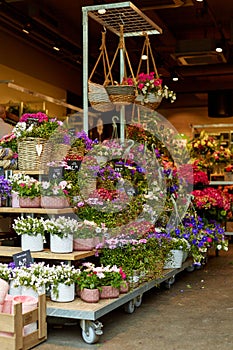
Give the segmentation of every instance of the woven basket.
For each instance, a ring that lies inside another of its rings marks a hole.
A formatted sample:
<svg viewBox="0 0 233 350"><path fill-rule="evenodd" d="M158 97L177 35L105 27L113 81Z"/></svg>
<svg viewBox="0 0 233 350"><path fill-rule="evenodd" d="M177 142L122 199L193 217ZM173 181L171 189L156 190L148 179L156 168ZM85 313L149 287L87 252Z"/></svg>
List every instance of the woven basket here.
<svg viewBox="0 0 233 350"><path fill-rule="evenodd" d="M124 85L112 85L110 86L106 86L106 89L109 95L110 100L115 104L121 104L126 105L134 102L135 98L135 90L134 86Z"/></svg>
<svg viewBox="0 0 233 350"><path fill-rule="evenodd" d="M47 142L47 140L46 139L29 137L18 141L18 166L19 170L43 170L46 166L48 162L50 159L50 154L51 150L49 147L45 147Z"/></svg>
<svg viewBox="0 0 233 350"><path fill-rule="evenodd" d="M88 98L91 105L94 109L101 112L105 112L110 111L114 109L114 106L110 100L110 99L106 90L105 87L99 84L88 82L88 86L89 90L88 94Z"/></svg>
<svg viewBox="0 0 233 350"><path fill-rule="evenodd" d="M151 109L156 110L159 106L162 100L162 96L156 96L153 94L148 94L147 98L141 95L138 95L135 99L135 103Z"/></svg>

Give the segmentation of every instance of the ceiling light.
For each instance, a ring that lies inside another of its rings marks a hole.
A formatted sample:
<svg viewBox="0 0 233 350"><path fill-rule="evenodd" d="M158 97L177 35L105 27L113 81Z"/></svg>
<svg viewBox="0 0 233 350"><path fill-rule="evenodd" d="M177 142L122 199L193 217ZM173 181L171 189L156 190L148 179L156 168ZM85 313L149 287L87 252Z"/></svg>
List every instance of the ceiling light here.
<svg viewBox="0 0 233 350"><path fill-rule="evenodd" d="M106 9L102 8L103 9L99 9L98 12L98 13L102 15L106 13Z"/></svg>
<svg viewBox="0 0 233 350"><path fill-rule="evenodd" d="M172 75L172 80L175 81L175 82L179 80L179 76L177 75L178 74L174 72Z"/></svg>
<svg viewBox="0 0 233 350"><path fill-rule="evenodd" d="M144 54L141 56L142 61L143 60L147 60L148 58L148 56Z"/></svg>
<svg viewBox="0 0 233 350"><path fill-rule="evenodd" d="M203 2L205 0L195 0L198 2Z"/></svg>
<svg viewBox="0 0 233 350"><path fill-rule="evenodd" d="M23 28L22 31L23 32L26 34L30 34L30 32L25 28Z"/></svg>
<svg viewBox="0 0 233 350"><path fill-rule="evenodd" d="M55 51L60 51L60 48L56 45L54 45L53 48Z"/></svg>
<svg viewBox="0 0 233 350"><path fill-rule="evenodd" d="M217 46L215 50L216 52L221 53L223 51L222 47L218 46Z"/></svg>

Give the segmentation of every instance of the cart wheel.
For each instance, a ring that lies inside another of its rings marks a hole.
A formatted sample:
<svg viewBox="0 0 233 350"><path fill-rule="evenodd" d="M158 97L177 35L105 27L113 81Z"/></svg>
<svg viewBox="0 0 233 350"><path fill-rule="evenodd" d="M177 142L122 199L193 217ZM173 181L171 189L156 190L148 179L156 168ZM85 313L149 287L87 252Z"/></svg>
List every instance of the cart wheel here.
<svg viewBox="0 0 233 350"><path fill-rule="evenodd" d="M135 310L135 307L134 300L130 300L127 304L124 305L124 309L126 313L132 314Z"/></svg>
<svg viewBox="0 0 233 350"><path fill-rule="evenodd" d="M142 295L138 295L134 300L134 304L136 308L137 306L137 308L141 306L142 302Z"/></svg>
<svg viewBox="0 0 233 350"><path fill-rule="evenodd" d="M95 332L95 331L92 326L89 326L86 332L82 329L82 337L85 342L89 344L93 344L97 342L99 338L99 337Z"/></svg>
<svg viewBox="0 0 233 350"><path fill-rule="evenodd" d="M175 276L172 276L172 277L165 281L165 287L168 289L170 289L171 285L174 284L175 280Z"/></svg>
<svg viewBox="0 0 233 350"><path fill-rule="evenodd" d="M194 265L190 265L192 266L188 266L186 269L187 272L193 272L195 268Z"/></svg>

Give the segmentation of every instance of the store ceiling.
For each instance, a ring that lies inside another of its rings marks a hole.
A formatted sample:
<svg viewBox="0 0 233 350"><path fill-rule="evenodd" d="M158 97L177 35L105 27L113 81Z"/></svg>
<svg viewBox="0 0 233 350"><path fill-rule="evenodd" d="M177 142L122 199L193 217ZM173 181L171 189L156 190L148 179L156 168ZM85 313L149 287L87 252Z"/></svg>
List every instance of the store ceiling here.
<svg viewBox="0 0 233 350"><path fill-rule="evenodd" d="M217 90L233 89L233 0L206 0L202 2L195 0L134 0L133 4L138 8L163 30L161 35L150 35L150 40L158 71L165 83L177 93L178 99L174 105L166 104L167 108L183 106L202 106L207 104L208 91ZM82 7L113 3L109 0L86 0L81 1L69 0L6 0L0 2L0 28L18 36L22 39L62 61L63 63L79 69L82 64ZM89 18L89 63L91 71L99 54L99 49L101 42L101 33L104 28L97 22ZM144 39L140 37L131 37L125 39L130 59L135 71L138 65ZM113 57L117 46L119 38L107 30L106 41L109 58ZM223 45L223 53L217 54L214 47L218 44ZM55 52L51 47L53 43L61 46L60 52ZM179 81L175 83L171 79L173 72L179 76ZM101 70L96 76L97 80L101 81L102 77ZM26 34L22 32L24 26L31 34ZM122 1L114 1L119 4ZM120 17L119 21L123 21Z"/></svg>

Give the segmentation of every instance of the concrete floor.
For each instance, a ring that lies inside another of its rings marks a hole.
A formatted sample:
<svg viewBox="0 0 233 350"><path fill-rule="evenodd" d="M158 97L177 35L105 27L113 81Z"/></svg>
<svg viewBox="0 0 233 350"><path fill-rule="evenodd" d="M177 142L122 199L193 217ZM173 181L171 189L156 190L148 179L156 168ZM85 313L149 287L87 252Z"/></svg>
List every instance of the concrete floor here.
<svg viewBox="0 0 233 350"><path fill-rule="evenodd" d="M233 244L230 244L229 252L221 252L217 258L213 252L209 255L207 264L200 269L189 272L185 271L177 275L175 283L167 290L162 284L159 288L154 288L144 294L141 306L132 314L126 314L123 309L117 309L101 318L104 332L97 344L88 345L82 339L79 325L76 320L73 324L63 324L62 320L48 319L48 340L35 348L39 350L70 350L74 349L133 350L155 349L162 350L207 350L211 349L220 350L233 350Z"/></svg>

